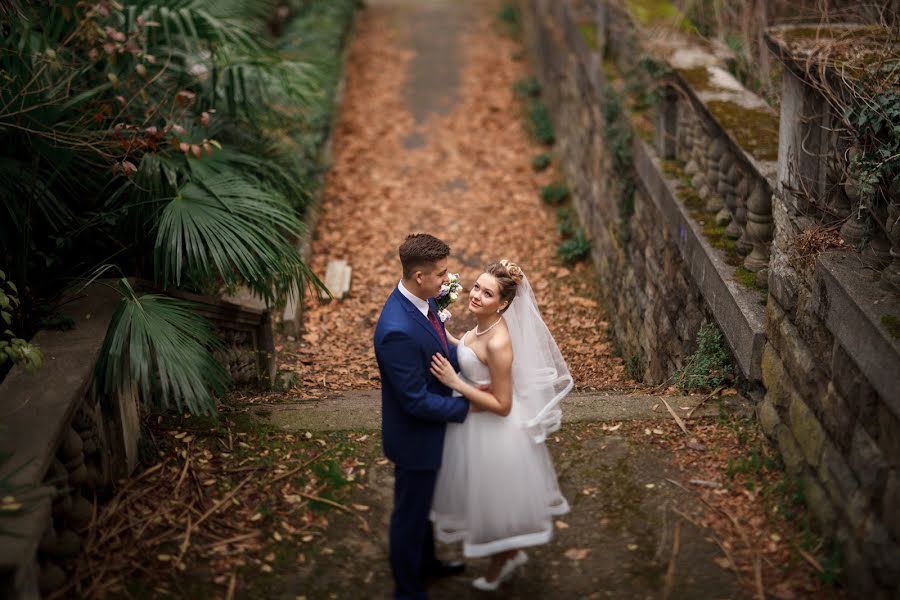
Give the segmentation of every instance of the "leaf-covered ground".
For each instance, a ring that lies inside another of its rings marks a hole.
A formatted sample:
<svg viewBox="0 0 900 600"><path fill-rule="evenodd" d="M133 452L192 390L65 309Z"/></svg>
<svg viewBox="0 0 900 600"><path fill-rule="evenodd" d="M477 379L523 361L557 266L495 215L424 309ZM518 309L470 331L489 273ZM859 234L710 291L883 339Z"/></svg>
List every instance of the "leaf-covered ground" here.
<svg viewBox="0 0 900 600"><path fill-rule="evenodd" d="M389 597L392 585L387 556L387 525L391 505L393 468L382 456L378 431L284 431L260 423L254 415L259 409L235 399L222 405L220 419L177 416L147 421L146 468L99 505L68 585L54 598L330 598ZM549 545L532 549L530 566L504 587L503 598L547 596L591 598L760 598L760 591L775 599L843 597L829 582L837 575L835 557L815 534L792 481L784 475L750 419L727 416L687 419L688 436L661 410L658 418L635 421L569 423L548 442L571 513L556 519L556 537ZM487 567L484 559L470 561L467 575L434 583L428 592L434 599L481 597L468 584ZM439 547L444 557L459 556L459 548Z"/></svg>
<svg viewBox="0 0 900 600"><path fill-rule="evenodd" d="M354 269L350 297L341 302L308 304L302 340L279 339L279 368L296 373L302 385L288 397L309 398L333 390L368 388L380 385L371 341L382 304L401 277L397 248L409 232L427 231L449 242L451 271L459 271L467 288L488 262L506 257L520 264L534 285L543 313L569 364L579 389L631 389L637 386L624 376L624 366L607 341L605 316L597 301L596 274L590 265L565 266L557 256L556 210L542 204L539 188L558 177L553 168L538 174L531 168L532 157L548 150L528 137L513 84L529 73L518 42L499 34L490 14L436 13L433 17L458 26L458 39L448 39L446 46L459 48L454 57L443 51L430 58L427 40L414 19L402 20L403 8L374 5L361 14L349 55L346 90L334 140L335 160L328 176L322 215L315 234L312 267L323 275L329 260L346 259ZM461 301L448 328L459 334L471 325ZM428 80L428 67L442 75Z"/></svg>

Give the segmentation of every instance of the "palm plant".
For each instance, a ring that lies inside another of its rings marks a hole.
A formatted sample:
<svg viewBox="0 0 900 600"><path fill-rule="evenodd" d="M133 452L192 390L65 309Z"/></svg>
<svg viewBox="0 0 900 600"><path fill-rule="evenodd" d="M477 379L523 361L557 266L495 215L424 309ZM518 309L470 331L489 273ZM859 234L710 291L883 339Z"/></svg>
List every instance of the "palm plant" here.
<svg viewBox="0 0 900 600"><path fill-rule="evenodd" d="M292 291L323 286L298 255L291 241L303 230L300 211L306 202L306 183L297 176L297 158L278 146L278 127L296 115L279 107L307 102L317 91L317 80L306 63L286 59L261 35L267 26L257 13L261 4L227 0L60 0L20 5L21 14L0 12L0 205L0 259L33 296L47 297L66 277L76 277L102 263L115 263L123 273L153 279L159 284L211 292L243 285L275 306ZM98 368L98 378L108 386L139 382L144 392L167 404L171 401L197 411L209 406L209 392L220 392L225 384L206 359L214 338L195 334L200 345L186 343L187 333L208 327L185 306L123 289L123 304L110 326L105 346L115 357Z"/></svg>
<svg viewBox="0 0 900 600"><path fill-rule="evenodd" d="M228 374L212 355L211 350L219 347L220 343L208 323L197 319L189 303L156 294L138 295L127 279L121 279L116 287L123 297L105 338L96 369L97 380L104 393L128 391L134 385L146 401L157 397L164 408L174 403L179 410L187 409L194 414L211 414L215 412L214 398L209 392L222 393L227 389Z"/></svg>

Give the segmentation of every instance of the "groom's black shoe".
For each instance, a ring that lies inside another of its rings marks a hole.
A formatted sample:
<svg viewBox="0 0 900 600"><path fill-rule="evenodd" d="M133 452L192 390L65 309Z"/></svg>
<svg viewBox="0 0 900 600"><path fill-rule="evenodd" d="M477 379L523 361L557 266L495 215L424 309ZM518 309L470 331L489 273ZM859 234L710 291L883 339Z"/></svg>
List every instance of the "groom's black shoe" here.
<svg viewBox="0 0 900 600"><path fill-rule="evenodd" d="M440 561L440 560L425 568L425 576L429 578L441 578L458 575L462 574L465 570L466 566L463 561Z"/></svg>

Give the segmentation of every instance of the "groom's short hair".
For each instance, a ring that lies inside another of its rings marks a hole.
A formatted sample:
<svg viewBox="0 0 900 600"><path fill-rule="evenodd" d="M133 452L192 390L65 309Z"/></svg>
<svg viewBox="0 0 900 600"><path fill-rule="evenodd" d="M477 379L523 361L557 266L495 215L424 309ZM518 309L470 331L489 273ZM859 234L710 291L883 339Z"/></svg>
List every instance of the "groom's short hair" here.
<svg viewBox="0 0 900 600"><path fill-rule="evenodd" d="M450 253L450 248L445 242L427 233L409 234L399 248L399 253L404 279L411 279L416 271L428 265L448 257Z"/></svg>

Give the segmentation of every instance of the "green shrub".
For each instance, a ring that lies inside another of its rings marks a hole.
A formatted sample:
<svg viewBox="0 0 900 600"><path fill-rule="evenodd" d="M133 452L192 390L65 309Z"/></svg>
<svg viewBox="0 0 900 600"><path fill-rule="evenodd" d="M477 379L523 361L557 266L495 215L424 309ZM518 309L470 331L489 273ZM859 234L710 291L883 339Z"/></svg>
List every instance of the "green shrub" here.
<svg viewBox="0 0 900 600"><path fill-rule="evenodd" d="M628 377L636 381L642 381L644 374L644 364L643 351L637 352L639 353L629 354L625 362L625 372Z"/></svg>
<svg viewBox="0 0 900 600"><path fill-rule="evenodd" d="M634 212L635 177L633 164L632 149L633 138L631 129L620 99L614 92L610 91L607 96L607 102L604 106L602 114L603 118L605 142L612 158L612 169L618 180L621 188L621 192L617 204L619 216L619 222L616 230L619 239L624 246L630 241L629 221Z"/></svg>
<svg viewBox="0 0 900 600"><path fill-rule="evenodd" d="M521 32L521 16L518 6L512 2L505 2L497 14L497 20L506 30L507 34L517 39Z"/></svg>
<svg viewBox="0 0 900 600"><path fill-rule="evenodd" d="M303 231L302 215L321 176L320 149L329 132L344 40L356 1L293 2L283 38L273 38L271 16L258 2L199 2L195 0L122 0L118 2L63 2L19 3L20 15L0 10L0 181L0 256L7 260L9 277L28 290L26 314L41 314L40 304L57 295L64 284L114 257L116 269L126 276L152 280L160 286L213 294L243 286L276 306L295 290L324 287L297 254L293 239ZM109 331L124 336L151 316L157 335L140 383L164 388L174 404L207 411L211 395L224 388L206 360L206 345L182 344L189 320L174 322L191 310L132 295L128 309L114 318ZM106 372L131 377L124 362ZM7 348L24 348L7 333Z"/></svg>
<svg viewBox="0 0 900 600"><path fill-rule="evenodd" d="M579 230L572 238L561 243L558 249L559 256L567 263L574 263L584 259L588 256L591 247L590 240L587 239L583 231Z"/></svg>
<svg viewBox="0 0 900 600"><path fill-rule="evenodd" d="M573 210L569 207L565 206L557 208L557 229L561 236L567 238L575 234L577 228L575 216Z"/></svg>
<svg viewBox="0 0 900 600"><path fill-rule="evenodd" d="M554 182L542 187L540 192L542 200L546 203L552 205L558 205L564 201L569 197L569 191L565 183L559 182Z"/></svg>
<svg viewBox="0 0 900 600"><path fill-rule="evenodd" d="M723 335L717 326L713 323L707 323L700 327L697 335L698 349L688 359L684 367L675 373L676 388L683 392L702 391L709 391L729 381L733 374L734 368L732 360L726 349Z"/></svg>
<svg viewBox="0 0 900 600"><path fill-rule="evenodd" d="M535 156L532 160L532 169L539 172L544 170L549 167L552 161L551 156L549 152L545 152Z"/></svg>
<svg viewBox="0 0 900 600"><path fill-rule="evenodd" d="M43 356L39 349L16 335L11 329L14 312L19 305L18 290L15 284L7 279L5 272L0 269L0 316L3 322L0 326L3 328L0 337L0 372L9 363L23 365L27 371L32 372L40 368L42 364Z"/></svg>
<svg viewBox="0 0 900 600"><path fill-rule="evenodd" d="M518 97L524 99L540 97L541 87L538 79L534 76L526 76L516 81L513 86L513 90Z"/></svg>
<svg viewBox="0 0 900 600"><path fill-rule="evenodd" d="M532 136L539 142L546 145L552 145L555 141L555 136L553 124L548 110L544 104L539 100L533 100L530 104L528 112L528 120Z"/></svg>

